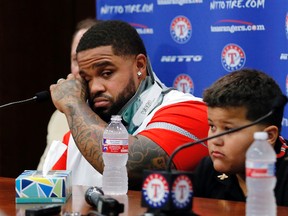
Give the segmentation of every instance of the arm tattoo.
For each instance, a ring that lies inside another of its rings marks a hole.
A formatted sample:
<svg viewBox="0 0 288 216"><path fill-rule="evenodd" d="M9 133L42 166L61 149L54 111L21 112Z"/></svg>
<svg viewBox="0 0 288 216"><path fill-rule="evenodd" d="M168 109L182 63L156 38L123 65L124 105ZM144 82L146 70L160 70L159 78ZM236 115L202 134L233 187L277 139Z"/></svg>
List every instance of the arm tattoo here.
<svg viewBox="0 0 288 216"><path fill-rule="evenodd" d="M146 169L150 170L157 169L166 169L166 165L169 158L167 154L162 148L152 141L146 137L140 135L132 138L134 140L129 146L129 160L128 158L127 168L130 182L129 183L129 188L138 189L141 187L142 177L142 172ZM174 166L172 163L172 169Z"/></svg>
<svg viewBox="0 0 288 216"><path fill-rule="evenodd" d="M81 103L76 106L74 105L69 107L70 113L68 117L68 121L70 126L71 133L79 150L89 163L102 174L103 170L102 147L102 142L103 132L107 124L102 120L90 109L86 103Z"/></svg>

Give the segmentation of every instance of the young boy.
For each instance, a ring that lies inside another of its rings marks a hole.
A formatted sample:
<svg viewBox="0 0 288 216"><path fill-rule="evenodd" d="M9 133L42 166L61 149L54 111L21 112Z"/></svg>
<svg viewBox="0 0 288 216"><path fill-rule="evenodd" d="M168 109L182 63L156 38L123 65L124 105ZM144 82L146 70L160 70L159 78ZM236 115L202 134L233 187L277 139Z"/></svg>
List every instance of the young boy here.
<svg viewBox="0 0 288 216"><path fill-rule="evenodd" d="M257 131L266 131L268 134L268 141L274 148L277 154L276 173L277 181L275 189L275 194L278 205L283 205L288 206L288 159L287 142L279 135L281 130L281 123L283 115L283 109L279 109L272 116L257 124L239 131L215 138L208 141L209 156L203 159L197 168L194 174L193 185L194 196L238 201L245 201L247 194L245 179L245 155L247 150L253 141L253 134ZM212 136L250 123L269 112L276 97L283 95L280 88L273 79L266 74L257 70L247 69L237 71L233 72L221 78L204 91L203 100L208 104L208 120L210 127L208 135Z"/></svg>

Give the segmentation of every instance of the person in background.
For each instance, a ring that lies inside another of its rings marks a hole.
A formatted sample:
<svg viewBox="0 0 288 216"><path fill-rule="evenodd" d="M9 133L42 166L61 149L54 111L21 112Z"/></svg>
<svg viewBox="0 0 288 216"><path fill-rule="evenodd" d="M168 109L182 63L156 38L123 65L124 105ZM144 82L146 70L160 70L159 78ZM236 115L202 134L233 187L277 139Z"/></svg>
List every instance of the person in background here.
<svg viewBox="0 0 288 216"><path fill-rule="evenodd" d="M65 114L69 125L71 134L69 142L75 142L78 149L73 149L75 158L79 155L84 158L99 172L103 173L102 144L103 132L110 120L111 115L120 114L129 132L129 153L127 166L129 181L129 189L140 189L142 182L142 170L147 169L165 169L169 157L178 146L207 136L208 129L207 118L207 107L201 98L166 87L156 76L151 67L144 44L136 29L126 22L114 20L107 20L95 25L84 34L77 47L77 59L80 71L79 75L69 74L66 79L58 80L57 84L50 85L50 89L53 102L57 109ZM174 159L172 167L181 170L194 170L200 159L209 154L206 146L199 144L179 152ZM83 182L91 176L79 176ZM79 169L85 170L85 166L79 164ZM76 159L75 163L80 164ZM70 147L69 143L68 152Z"/></svg>
<svg viewBox="0 0 288 216"><path fill-rule="evenodd" d="M41 170L43 169L43 165L45 160L51 144L53 140L62 140L64 134L68 132L69 128L65 115L57 110L52 114L52 115L49 121L47 131L48 131L47 138L47 145L43 154L40 159L39 163L37 167L37 170ZM82 36L90 27L99 22L95 19L91 18L87 18L77 23L74 33L72 37L71 50L70 62L71 68L71 72L72 74L76 74L80 71L79 70L78 64L76 58L76 49L80 39Z"/></svg>
<svg viewBox="0 0 288 216"><path fill-rule="evenodd" d="M253 126L225 135L209 140L208 145L210 157L205 157L201 162L194 173L193 186L194 197L201 197L221 199L237 201L246 201L247 192L245 180L245 166L246 152L254 140L253 136L254 132L260 131L264 131L268 133L268 142L273 146L277 156L276 171L277 183L275 189L275 194L278 205L283 205L288 206L288 163L287 140L280 136L284 106L275 111L273 115ZM284 97L280 88L274 80L266 74L260 71L252 69L243 69L228 74L217 81L204 91L203 99L207 104L208 108L209 136L211 136L248 124L265 115L271 111L274 100L278 97Z"/></svg>

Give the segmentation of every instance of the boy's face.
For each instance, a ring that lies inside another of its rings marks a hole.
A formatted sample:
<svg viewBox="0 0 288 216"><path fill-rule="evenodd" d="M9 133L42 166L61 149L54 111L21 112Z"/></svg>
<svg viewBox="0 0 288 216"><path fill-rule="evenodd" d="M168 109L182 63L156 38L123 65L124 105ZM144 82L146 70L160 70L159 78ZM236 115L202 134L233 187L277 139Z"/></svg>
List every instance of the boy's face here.
<svg viewBox="0 0 288 216"><path fill-rule="evenodd" d="M213 139L208 141L208 145L209 153L213 162L215 170L228 174L245 174L245 155L248 148L254 140L253 137L254 132L263 130L262 126L255 125L242 130ZM238 107L222 108L216 107L214 108L208 107L208 119L210 128L208 134L210 136L227 131L231 129L245 125L252 122L246 119L246 108L242 107Z"/></svg>

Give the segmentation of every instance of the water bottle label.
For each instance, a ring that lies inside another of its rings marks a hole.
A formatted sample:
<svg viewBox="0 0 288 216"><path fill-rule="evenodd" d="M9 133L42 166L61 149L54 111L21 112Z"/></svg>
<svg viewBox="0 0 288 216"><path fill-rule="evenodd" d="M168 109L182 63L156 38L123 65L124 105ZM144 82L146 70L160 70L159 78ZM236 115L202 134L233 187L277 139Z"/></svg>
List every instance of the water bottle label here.
<svg viewBox="0 0 288 216"><path fill-rule="evenodd" d="M266 161L251 161L247 160L246 163L246 177L259 178L275 177L275 163L270 161L264 162Z"/></svg>
<svg viewBox="0 0 288 216"><path fill-rule="evenodd" d="M109 139L103 138L102 151L108 153L128 153L128 139Z"/></svg>

